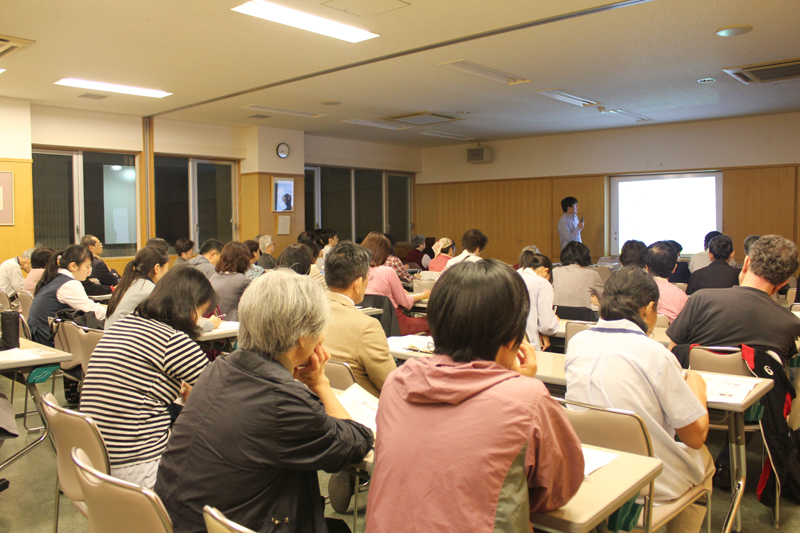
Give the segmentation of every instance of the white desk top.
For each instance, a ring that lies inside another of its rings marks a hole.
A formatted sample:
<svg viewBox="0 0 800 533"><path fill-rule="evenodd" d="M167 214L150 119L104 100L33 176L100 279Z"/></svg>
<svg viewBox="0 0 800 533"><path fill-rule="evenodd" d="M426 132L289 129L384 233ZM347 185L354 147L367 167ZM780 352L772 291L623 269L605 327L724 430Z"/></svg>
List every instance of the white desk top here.
<svg viewBox="0 0 800 533"><path fill-rule="evenodd" d="M205 342L238 337L239 329L239 322L229 321L223 321L219 327L209 332L204 333L199 336L198 342Z"/></svg>
<svg viewBox="0 0 800 533"><path fill-rule="evenodd" d="M105 302L110 300L113 294L112 292L112 294L96 295L89 295L88 297L94 301L101 302Z"/></svg>
<svg viewBox="0 0 800 533"><path fill-rule="evenodd" d="M24 339L20 339L20 350L34 350L33 354L36 358L31 358L7 359L2 357L2 352L0 352L0 371L5 370L13 370L23 368L54 364L72 360L73 355L62 351Z"/></svg>
<svg viewBox="0 0 800 533"><path fill-rule="evenodd" d="M433 342L431 336L418 336L391 336L387 338L391 355L396 358L405 360L431 356L431 354L426 352L409 349L409 339L406 337L413 337L414 344L418 346L424 346L427 348L428 344Z"/></svg>
<svg viewBox="0 0 800 533"><path fill-rule="evenodd" d="M364 314L370 316L375 316L383 314L383 310L378 308L370 307L364 307L356 306L356 310L357 309Z"/></svg>

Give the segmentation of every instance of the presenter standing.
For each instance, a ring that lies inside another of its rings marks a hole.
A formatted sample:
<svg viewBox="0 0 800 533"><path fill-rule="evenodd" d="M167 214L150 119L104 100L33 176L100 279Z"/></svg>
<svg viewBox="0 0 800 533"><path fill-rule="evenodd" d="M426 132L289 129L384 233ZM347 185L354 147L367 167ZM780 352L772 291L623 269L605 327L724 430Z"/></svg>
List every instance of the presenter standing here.
<svg viewBox="0 0 800 533"><path fill-rule="evenodd" d="M579 219L577 215L578 209L578 200L574 197L568 196L561 201L561 206L564 213L558 223L558 229L560 240L560 246L562 250L571 241L581 242L581 232L584 227L584 222L583 218Z"/></svg>

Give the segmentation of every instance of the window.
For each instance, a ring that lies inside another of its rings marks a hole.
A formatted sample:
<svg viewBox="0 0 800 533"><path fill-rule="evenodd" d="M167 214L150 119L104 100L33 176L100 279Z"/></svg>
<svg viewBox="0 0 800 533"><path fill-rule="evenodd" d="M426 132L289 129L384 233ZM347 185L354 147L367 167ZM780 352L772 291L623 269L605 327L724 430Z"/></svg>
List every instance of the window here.
<svg viewBox="0 0 800 533"><path fill-rule="evenodd" d="M136 157L132 154L73 151L75 152L35 150L33 156L34 237L37 246L47 246L60 250L71 244L79 242L83 235L92 234L104 243L104 257L132 256L136 253L137 233Z"/></svg>
<svg viewBox="0 0 800 533"><path fill-rule="evenodd" d="M398 242L410 241L411 227L411 176L374 170L350 169L323 167L307 167L305 174L306 206L306 229L329 228L336 230L340 239L360 240L372 231L391 232Z"/></svg>

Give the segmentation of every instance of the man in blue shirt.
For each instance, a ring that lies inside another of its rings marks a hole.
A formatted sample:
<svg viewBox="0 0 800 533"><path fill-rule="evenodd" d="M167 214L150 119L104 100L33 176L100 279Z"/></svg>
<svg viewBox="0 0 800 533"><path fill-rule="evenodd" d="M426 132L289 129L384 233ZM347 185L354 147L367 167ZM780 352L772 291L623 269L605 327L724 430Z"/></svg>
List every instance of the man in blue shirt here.
<svg viewBox="0 0 800 533"><path fill-rule="evenodd" d="M564 213L558 223L558 229L560 240L560 246L562 250L571 241L581 242L581 232L584 227L584 222L578 218L577 214L578 208L578 200L574 197L568 196L561 201L562 209Z"/></svg>

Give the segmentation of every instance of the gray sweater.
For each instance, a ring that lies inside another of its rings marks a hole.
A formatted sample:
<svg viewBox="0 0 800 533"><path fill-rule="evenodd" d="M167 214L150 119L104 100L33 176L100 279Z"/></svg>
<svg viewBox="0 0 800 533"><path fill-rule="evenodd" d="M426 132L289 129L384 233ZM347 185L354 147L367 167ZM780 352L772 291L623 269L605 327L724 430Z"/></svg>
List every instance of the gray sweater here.
<svg viewBox="0 0 800 533"><path fill-rule="evenodd" d="M109 330L116 321L132 313L138 304L150 295L156 286L151 280L140 278L135 280L125 292L112 314L106 318L104 329Z"/></svg>
<svg viewBox="0 0 800 533"><path fill-rule="evenodd" d="M219 301L218 305L222 313L226 315L225 320L230 321L238 321L238 305L243 293L252 280L244 274L238 273L215 273L210 280L212 286L217 294Z"/></svg>
<svg viewBox="0 0 800 533"><path fill-rule="evenodd" d="M186 262L185 264L196 268L205 274L209 281L215 273L215 267L205 256L199 255Z"/></svg>

